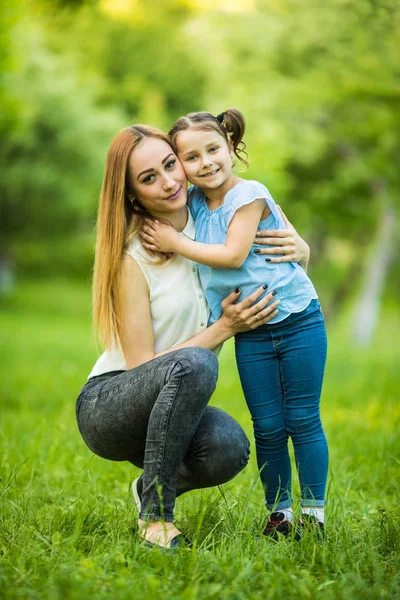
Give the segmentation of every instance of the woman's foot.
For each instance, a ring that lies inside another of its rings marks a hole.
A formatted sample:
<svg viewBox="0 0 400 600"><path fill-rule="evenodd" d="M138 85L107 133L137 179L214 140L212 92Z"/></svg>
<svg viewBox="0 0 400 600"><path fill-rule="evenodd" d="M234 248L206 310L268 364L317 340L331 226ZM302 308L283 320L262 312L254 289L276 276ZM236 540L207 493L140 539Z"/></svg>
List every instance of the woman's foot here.
<svg viewBox="0 0 400 600"><path fill-rule="evenodd" d="M138 533L140 538L147 542L148 544L162 548L170 549L179 546L190 546L190 543L175 526L172 522L157 521L153 522L147 522L140 519L138 521L139 531Z"/></svg>

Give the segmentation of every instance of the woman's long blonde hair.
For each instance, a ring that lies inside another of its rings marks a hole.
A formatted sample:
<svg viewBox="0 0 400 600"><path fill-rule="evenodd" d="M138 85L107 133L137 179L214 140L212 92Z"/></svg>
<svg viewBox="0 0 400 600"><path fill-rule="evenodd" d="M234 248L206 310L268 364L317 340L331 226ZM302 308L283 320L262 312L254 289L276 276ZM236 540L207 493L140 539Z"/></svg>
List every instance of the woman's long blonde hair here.
<svg viewBox="0 0 400 600"><path fill-rule="evenodd" d="M116 135L111 144L107 155L99 205L96 230L96 245L93 284L93 324L95 333L99 335L103 348L109 349L118 342L118 335L121 322L120 291L120 278L123 253L129 241L139 228L144 218L151 216L134 196L129 174L128 164L131 153L144 138L158 138L170 144L168 136L157 129L143 125L134 125L124 129Z"/></svg>

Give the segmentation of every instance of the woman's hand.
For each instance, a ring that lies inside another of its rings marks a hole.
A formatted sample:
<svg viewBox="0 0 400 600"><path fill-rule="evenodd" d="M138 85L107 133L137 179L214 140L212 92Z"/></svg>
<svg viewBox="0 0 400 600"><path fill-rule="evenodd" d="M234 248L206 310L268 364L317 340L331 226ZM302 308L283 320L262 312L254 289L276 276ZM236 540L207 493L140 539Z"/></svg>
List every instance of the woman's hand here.
<svg viewBox="0 0 400 600"><path fill-rule="evenodd" d="M267 295L257 302L260 297L265 291L268 286L260 286L256 291L240 302L236 302L240 296L240 289L233 292L222 301L221 305L223 310L223 314L217 322L220 322L231 331L231 335L257 328L266 323L278 314L277 307L281 301L275 298L276 293L273 289Z"/></svg>
<svg viewBox="0 0 400 600"><path fill-rule="evenodd" d="M163 224L156 220L145 219L145 223L142 229L139 233L143 247L149 251L166 253L175 252L175 248L179 241L179 234L171 225Z"/></svg>
<svg viewBox="0 0 400 600"><path fill-rule="evenodd" d="M310 254L310 249L308 245L300 236L279 207L287 228L283 230L271 230L257 231L255 240L255 244L277 246L274 248L259 248L257 254L270 255L266 260L271 263L298 262L306 271Z"/></svg>

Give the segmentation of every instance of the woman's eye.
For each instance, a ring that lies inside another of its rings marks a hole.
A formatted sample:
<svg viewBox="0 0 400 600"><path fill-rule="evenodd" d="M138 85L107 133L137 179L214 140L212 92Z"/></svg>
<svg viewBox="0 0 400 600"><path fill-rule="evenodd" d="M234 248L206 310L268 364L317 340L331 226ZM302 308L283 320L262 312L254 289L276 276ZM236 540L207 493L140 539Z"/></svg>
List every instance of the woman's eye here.
<svg viewBox="0 0 400 600"><path fill-rule="evenodd" d="M175 166L176 162L176 159L173 159L166 164L166 169L171 169Z"/></svg>
<svg viewBox="0 0 400 600"><path fill-rule="evenodd" d="M147 176L143 179L143 183L149 183L153 181L155 177L155 175L153 174L151 174Z"/></svg>

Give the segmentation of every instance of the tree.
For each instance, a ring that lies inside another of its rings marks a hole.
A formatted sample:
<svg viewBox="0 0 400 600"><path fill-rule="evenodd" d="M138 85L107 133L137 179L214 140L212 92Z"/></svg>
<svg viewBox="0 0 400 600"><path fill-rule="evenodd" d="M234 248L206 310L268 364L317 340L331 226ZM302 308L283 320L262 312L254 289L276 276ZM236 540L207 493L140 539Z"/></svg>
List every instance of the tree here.
<svg viewBox="0 0 400 600"><path fill-rule="evenodd" d="M58 237L65 231L74 230L90 216L92 220L97 200L105 154L110 139L124 123L124 119L117 109L111 109L99 106L95 80L82 82L78 67L68 55L58 56L51 52L46 45L46 36L41 25L30 18L13 24L9 31L9 38L15 58L15 63L8 73L7 98L2 97L2 108L6 117L2 122L2 142L0 154L3 175L0 181L0 193L2 200L2 213L0 235L3 254L8 252L13 242L23 239L39 239L45 236Z"/></svg>
<svg viewBox="0 0 400 600"><path fill-rule="evenodd" d="M327 312L333 314L352 295L365 265L371 238L375 238L382 204L374 191L383 184L394 220L398 208L399 171L397 167L400 145L396 133L400 128L400 93L397 62L400 6L392 0L383 5L367 0L354 3L347 0L332 0L322 5L315 0L283 0L272 3L260 0L257 10L242 13L239 27L237 17L216 11L212 20L208 16L198 17L192 28L198 38L218 38L217 55L208 90L208 106L216 113L229 106L238 106L248 117L248 144L252 168L247 175L264 181L294 221L312 242L314 272L317 276ZM339 249L341 256L332 256L332 248Z"/></svg>

